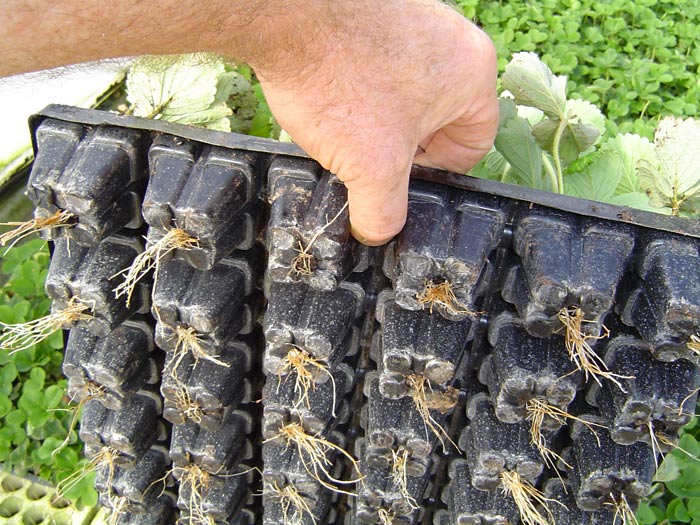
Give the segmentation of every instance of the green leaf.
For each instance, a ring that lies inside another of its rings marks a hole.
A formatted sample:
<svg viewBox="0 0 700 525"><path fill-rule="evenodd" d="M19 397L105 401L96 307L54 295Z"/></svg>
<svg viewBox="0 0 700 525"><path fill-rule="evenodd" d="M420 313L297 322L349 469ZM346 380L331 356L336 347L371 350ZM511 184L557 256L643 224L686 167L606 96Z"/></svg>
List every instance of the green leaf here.
<svg viewBox="0 0 700 525"><path fill-rule="evenodd" d="M660 482L665 482L672 481L678 478L680 474L680 467L679 460L675 456L668 454L655 473L654 480Z"/></svg>
<svg viewBox="0 0 700 525"><path fill-rule="evenodd" d="M566 174L564 181L564 189L566 194L582 198L594 200L602 202L608 202L612 199L616 187L621 176L621 168L619 160L616 155L608 154L601 154L581 172Z"/></svg>
<svg viewBox="0 0 700 525"><path fill-rule="evenodd" d="M500 129L495 141L495 147L511 166L522 185L539 189L546 189L542 174L542 151L535 141L529 124L525 119L516 116L506 123L504 127Z"/></svg>
<svg viewBox="0 0 700 525"><path fill-rule="evenodd" d="M679 448L682 449L681 454L686 453L697 458L700 457L700 445L696 439L692 434L688 433L684 433L681 437L679 441Z"/></svg>
<svg viewBox="0 0 700 525"><path fill-rule="evenodd" d="M643 501L639 505L636 513L636 517L639 525L652 525L656 523L656 517L654 513L647 502Z"/></svg>
<svg viewBox="0 0 700 525"><path fill-rule="evenodd" d="M542 111L551 118L564 118L566 110L566 77L555 76L551 71L539 58L535 53L522 52L514 54L512 60L506 67L502 77L502 86L513 94L516 103L536 108Z"/></svg>
<svg viewBox="0 0 700 525"><path fill-rule="evenodd" d="M668 518L676 522L689 523L691 519L686 508L684 503L682 499L675 498L669 503L667 507L667 514Z"/></svg>
<svg viewBox="0 0 700 525"><path fill-rule="evenodd" d="M682 498L700 497L700 466L691 463L686 465L682 470L681 475L675 480L667 482L666 485L669 491L675 495Z"/></svg>
<svg viewBox="0 0 700 525"><path fill-rule="evenodd" d="M599 133L596 127L588 123L566 121L559 140L559 154L562 161L565 165L571 163L578 158L581 153L585 151L598 140ZM545 119L533 128L532 133L541 147L552 154L554 153L554 141L560 126L561 121L553 119Z"/></svg>

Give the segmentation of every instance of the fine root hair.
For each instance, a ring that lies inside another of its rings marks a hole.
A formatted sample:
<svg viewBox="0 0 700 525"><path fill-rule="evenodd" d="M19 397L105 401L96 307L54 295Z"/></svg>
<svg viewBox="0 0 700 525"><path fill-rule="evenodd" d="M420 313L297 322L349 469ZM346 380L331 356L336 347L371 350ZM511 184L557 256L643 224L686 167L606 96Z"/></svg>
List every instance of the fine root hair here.
<svg viewBox="0 0 700 525"><path fill-rule="evenodd" d="M567 420L577 421L581 423L592 432L600 446L599 436L594 427L604 428L602 425L579 418L562 409L551 404L539 398L535 397L527 401L526 406L526 420L530 422L530 428L531 444L536 448L546 464L558 473L557 464L558 459L568 468L573 468L560 455L549 448L542 429L545 417L548 416L553 419L562 426L567 425Z"/></svg>
<svg viewBox="0 0 700 525"><path fill-rule="evenodd" d="M293 484L286 484L281 488L275 480L271 482L265 482L263 493L278 501L282 510L282 525L300 525L303 521L304 515L308 516L313 524L316 525L317 519L306 500Z"/></svg>
<svg viewBox="0 0 700 525"><path fill-rule="evenodd" d="M104 386L98 385L92 381L88 381L77 391L70 398L71 404L77 397L79 400L77 405L71 409L72 415L67 432L66 436L62 443L51 453L53 458L70 443L71 434L76 428L80 415L82 407L89 401L93 399L98 399L104 397L106 390Z"/></svg>
<svg viewBox="0 0 700 525"><path fill-rule="evenodd" d="M451 283L447 280L443 279L434 279L425 281L423 290L416 295L416 299L425 307L427 305L431 314L433 313L433 308L438 307L453 315L467 315L472 316L480 313L469 309L466 305L459 300L455 294Z"/></svg>
<svg viewBox="0 0 700 525"><path fill-rule="evenodd" d="M48 217L37 218L24 222L12 222L0 223L0 226L14 226L15 228L0 235L0 246L4 246L9 242L8 250L21 240L30 235L41 231L56 228L68 227L73 225L75 216L71 212L64 210L57 210L54 214Z"/></svg>
<svg viewBox="0 0 700 525"><path fill-rule="evenodd" d="M332 491L352 496L352 493L339 489L336 485L347 485L357 483L363 479L357 460L340 446L316 434L308 434L301 423L289 423L279 429L278 433L265 440L264 443L279 440L283 441L287 447L294 445L297 449L302 463L307 473L322 485ZM329 455L334 452L339 453L348 460L357 474L358 478L350 480L340 480L334 477L331 473L333 462Z"/></svg>
<svg viewBox="0 0 700 525"><path fill-rule="evenodd" d="M407 465L410 455L409 451L404 446L400 446L395 450L392 449L392 461L391 476L394 483L398 488L401 495L408 503L412 510L415 510L419 508L418 502L410 494L408 490L408 482Z"/></svg>
<svg viewBox="0 0 700 525"><path fill-rule="evenodd" d="M325 374L330 379L333 391L333 400L332 414L335 418L336 394L336 388L335 381L327 365L319 360L312 357L309 352L295 345L290 345L291 347L286 356L284 357L282 366L278 372L278 389L280 385L283 377L291 373L295 373L295 381L294 388L297 399L293 406L295 409L304 404L308 410L310 407L309 391L315 389L316 385L315 379L318 374Z"/></svg>
<svg viewBox="0 0 700 525"><path fill-rule="evenodd" d="M123 277L123 281L113 290L117 298L126 297L126 305L130 306L133 293L138 282L152 270L154 270L156 280L162 258L175 250L189 250L199 246L197 239L189 235L185 230L178 228L172 228L161 238L157 241L153 242L148 241L145 250L137 256L129 267L117 273L112 277Z"/></svg>
<svg viewBox="0 0 700 525"><path fill-rule="evenodd" d="M169 374L175 379L177 379L177 369L186 355L191 354L194 359L194 366L196 367L200 359L228 368L229 364L220 360L206 352L203 346L201 337L194 328L181 325L176 327L174 338L176 339L175 348L172 355L168 360L164 368L164 374Z"/></svg>
<svg viewBox="0 0 700 525"><path fill-rule="evenodd" d="M384 508L380 508L377 510L379 522L382 525L393 525L395 518L395 514L392 510L388 510Z"/></svg>
<svg viewBox="0 0 700 525"><path fill-rule="evenodd" d="M189 490L189 497L187 501L187 506L188 514L184 521L188 525L206 525L213 524L214 520L207 514L205 507L205 497L208 491L211 479L211 474L194 463L190 463L184 467L174 467L166 474L179 475L180 490L186 489Z"/></svg>
<svg viewBox="0 0 700 525"><path fill-rule="evenodd" d="M605 503L605 504L613 507L614 514L613 519L613 525L639 525L634 512L631 507L624 493L620 493L616 498L612 492L609 496L611 501Z"/></svg>
<svg viewBox="0 0 700 525"><path fill-rule="evenodd" d="M81 300L77 297L72 297L69 302L67 307L59 311L34 320L23 323L11 324L0 323L2 330L0 337L0 350L15 352L29 348L41 342L60 329L70 327L77 322L90 320L93 316L92 311L93 305Z"/></svg>
<svg viewBox="0 0 700 525"><path fill-rule="evenodd" d="M303 276L312 275L316 268L316 259L311 251L314 244L320 235L341 216L348 206L348 201L343 206L330 221L327 221L321 228L317 229L307 244L305 245L300 241L298 241L297 254L291 262L288 275Z"/></svg>
<svg viewBox="0 0 700 525"><path fill-rule="evenodd" d="M558 314L558 318L565 328L565 344L570 358L578 370L583 371L586 382L591 376L600 386L602 378L609 380L618 386L623 392L625 391L619 379L629 379L632 377L611 373L604 361L598 355L592 347L590 341L601 340L609 337L610 331L604 325L602 334L597 336L583 333L582 324L592 322L585 319L583 311L576 306L562 308Z"/></svg>
<svg viewBox="0 0 700 525"><path fill-rule="evenodd" d="M694 334L690 336L690 340L687 344L687 347L695 354L699 356L700 356L700 336Z"/></svg>
<svg viewBox="0 0 700 525"><path fill-rule="evenodd" d="M127 513L125 508L128 502L127 498L123 496L115 496L110 498L110 502L111 506L107 520L107 525L118 525L122 517Z"/></svg>
<svg viewBox="0 0 700 525"><path fill-rule="evenodd" d="M186 385L174 377L175 385L175 389L174 396L171 400L176 409L182 413L187 418L200 425L205 414L204 409L194 400L192 398Z"/></svg>
<svg viewBox="0 0 700 525"><path fill-rule="evenodd" d="M416 409L423 420L426 430L426 435L429 429L439 440L444 450L447 448L445 442L446 441L453 445L457 451L459 448L450 437L446 430L432 417L431 410L440 409L440 412L445 413L456 404L457 400L455 389L449 389L445 392L433 392L430 382L425 376L417 374L413 374L406 377L406 383L410 390L410 395L413 400Z"/></svg>
<svg viewBox="0 0 700 525"><path fill-rule="evenodd" d="M56 496L60 498L65 496L70 490L76 486L88 475L96 470L107 469L107 485L111 488L115 470L115 464L114 460L118 457L119 452L111 446L105 446L80 468L57 484L56 491ZM110 491L108 498L111 504L113 496Z"/></svg>
<svg viewBox="0 0 700 525"><path fill-rule="evenodd" d="M516 471L503 471L500 476L503 493L512 498L518 510L521 520L524 525L554 525L554 519L549 506L549 502L560 503L555 500L547 497L540 491L533 486L530 482L523 478ZM538 508L538 504L543 509L547 516L546 518Z"/></svg>

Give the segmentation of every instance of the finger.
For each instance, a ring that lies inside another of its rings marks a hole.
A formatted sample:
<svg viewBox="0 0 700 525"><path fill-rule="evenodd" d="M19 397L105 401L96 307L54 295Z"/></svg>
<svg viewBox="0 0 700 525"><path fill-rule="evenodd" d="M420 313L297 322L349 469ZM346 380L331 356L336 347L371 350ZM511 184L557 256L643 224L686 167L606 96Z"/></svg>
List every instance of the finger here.
<svg viewBox="0 0 700 525"><path fill-rule="evenodd" d="M410 167L410 155L405 155L406 160L389 166L374 165L368 170L355 176L339 173L339 178L346 181L352 235L362 243L371 246L377 246L385 243L401 231L405 223L407 214L408 190Z"/></svg>
<svg viewBox="0 0 700 525"><path fill-rule="evenodd" d="M498 107L496 99L479 113L479 120L475 122L465 117L458 119L425 139L419 144L423 151L418 153L414 159L415 163L427 167L439 168L461 173L466 172L481 160L491 148L498 128Z"/></svg>

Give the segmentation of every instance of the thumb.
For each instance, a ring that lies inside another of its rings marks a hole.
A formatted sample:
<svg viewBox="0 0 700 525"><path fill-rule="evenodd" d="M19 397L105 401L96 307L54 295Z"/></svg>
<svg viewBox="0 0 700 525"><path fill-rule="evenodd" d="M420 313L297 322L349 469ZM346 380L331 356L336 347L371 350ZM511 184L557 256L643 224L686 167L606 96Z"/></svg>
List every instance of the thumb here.
<svg viewBox="0 0 700 525"><path fill-rule="evenodd" d="M411 155L405 154L402 158L387 162L365 163L347 170L339 169L337 175L346 185L348 192L348 201L352 235L362 243L371 246L377 246L385 243L402 230L406 220L408 196L409 177L411 166Z"/></svg>

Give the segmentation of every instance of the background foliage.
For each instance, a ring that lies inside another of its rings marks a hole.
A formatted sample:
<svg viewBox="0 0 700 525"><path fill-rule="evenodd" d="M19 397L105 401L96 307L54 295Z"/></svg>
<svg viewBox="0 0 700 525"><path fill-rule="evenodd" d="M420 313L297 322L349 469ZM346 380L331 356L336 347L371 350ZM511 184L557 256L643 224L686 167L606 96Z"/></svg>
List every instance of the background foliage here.
<svg viewBox="0 0 700 525"><path fill-rule="evenodd" d="M569 98L582 98L596 104L608 118L607 126L613 135L618 132L634 132L652 139L659 115L695 116L700 102L700 83L697 76L700 65L700 42L696 39L700 25L700 2L696 0L683 1L673 0L541 0L522 2L487 0L456 0L466 15L482 27L496 43L501 73L515 51L535 51L555 74L569 76Z"/></svg>

